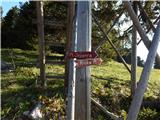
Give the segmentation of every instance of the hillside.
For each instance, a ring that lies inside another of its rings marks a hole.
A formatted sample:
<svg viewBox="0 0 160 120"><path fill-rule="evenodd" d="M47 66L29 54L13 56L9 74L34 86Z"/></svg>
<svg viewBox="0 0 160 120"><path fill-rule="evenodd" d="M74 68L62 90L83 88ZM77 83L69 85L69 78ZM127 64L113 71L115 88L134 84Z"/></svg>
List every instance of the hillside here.
<svg viewBox="0 0 160 120"><path fill-rule="evenodd" d="M16 120L22 118L23 112L29 109L34 105L36 101L42 101L43 105L42 111L45 115L45 118L60 119L65 119L64 91L63 86L63 80L49 79L47 82L48 87L45 90L35 87L35 83L38 75L39 75L39 70L35 67L37 58L37 51L25 51L18 49L1 49L1 59L6 62L12 64L14 63L16 68L14 72L9 72L1 73L1 98L2 106L1 115L2 119L12 119ZM130 76L128 72L122 64L114 61L108 61L103 63L99 66L92 66L91 71L91 79L92 87L91 85L92 96L95 100L102 104L106 109L115 114L121 116L125 118L130 102ZM144 97L145 101L154 102L160 101L160 70L153 70L150 76L149 83L147 90ZM150 108L142 108L142 109L139 115L139 120L156 120L160 119L160 108L153 108L154 104L153 106L151 102ZM47 64L46 69L46 73L50 74L62 76L64 73L64 65L56 65L52 66ZM107 118L107 116L95 106L92 103L92 119L99 120L103 120ZM142 68L138 67L137 76L138 81L140 76ZM49 56L54 54L48 53ZM146 107L145 103L143 107Z"/></svg>

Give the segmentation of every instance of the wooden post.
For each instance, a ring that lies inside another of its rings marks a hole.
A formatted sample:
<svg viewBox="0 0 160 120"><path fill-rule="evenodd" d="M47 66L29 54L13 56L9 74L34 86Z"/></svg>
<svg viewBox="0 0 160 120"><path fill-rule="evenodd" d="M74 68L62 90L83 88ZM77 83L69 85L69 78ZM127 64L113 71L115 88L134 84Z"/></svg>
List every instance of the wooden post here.
<svg viewBox="0 0 160 120"><path fill-rule="evenodd" d="M155 28L148 16L146 12L140 3L139 1L138 4L138 5L141 11L141 14L143 18L144 16L147 20L149 24L149 26L152 30L154 33L155 29ZM160 56L158 55L157 54L155 61L157 65L158 68L160 68Z"/></svg>
<svg viewBox="0 0 160 120"><path fill-rule="evenodd" d="M127 120L136 120L140 109L141 104L143 99L144 93L147 87L149 76L151 70L153 66L156 55L157 50L158 46L158 45L160 42L160 20L159 22L156 29L150 48L147 58L146 62L141 75L140 80L139 82L136 90L132 101L131 104L127 118Z"/></svg>
<svg viewBox="0 0 160 120"><path fill-rule="evenodd" d="M119 15L113 22L113 23L110 28L106 33L107 36L109 33L115 25L124 12L124 10L122 10ZM104 36L104 39L100 41L100 42L95 49L96 52L101 46L102 48L102 46L108 39L107 40Z"/></svg>
<svg viewBox="0 0 160 120"><path fill-rule="evenodd" d="M115 51L122 61L122 62L128 71L130 74L131 72L131 71L127 64L121 55L116 47L113 43L109 38L107 34L105 32L98 20L96 18L94 14L92 14L92 16L100 31L102 31L103 34L105 39L108 40L109 43Z"/></svg>
<svg viewBox="0 0 160 120"><path fill-rule="evenodd" d="M44 41L45 43L44 38L44 25L43 10L43 5L42 1L38 1L36 2L37 14L38 31L39 47L39 56L40 70L40 74L41 86L45 87L46 86L46 82L45 67L45 45Z"/></svg>
<svg viewBox="0 0 160 120"><path fill-rule="evenodd" d="M154 20L153 24L156 24L160 18L160 16L158 17L157 17L155 21ZM152 30L154 29L150 26L147 31L146 33L149 33L152 28ZM140 39L137 44L138 46L139 44L142 40L143 39L141 39Z"/></svg>
<svg viewBox="0 0 160 120"><path fill-rule="evenodd" d="M73 1L68 1L68 5L67 16L67 34L66 49L66 57L68 53L71 49L72 36L73 30L73 19L75 12L75 2ZM65 95L67 95L68 84L69 78L69 61L70 60L66 59L65 68L65 79L64 83L65 89Z"/></svg>
<svg viewBox="0 0 160 120"><path fill-rule="evenodd" d="M153 31L154 32L155 32L155 28L148 16L146 12L142 6L140 2L137 2L141 12L141 16L145 18L148 22L149 24L149 28L150 26ZM144 20L143 22L145 22Z"/></svg>
<svg viewBox="0 0 160 120"><path fill-rule="evenodd" d="M67 95L67 120L74 120L75 116L75 92L76 76L75 60L76 59L70 59L67 64L68 66L65 67L69 67L68 71L65 71L68 73L65 73L69 75L65 76L69 78L67 80L69 81L66 81L68 85L67 86L68 90ZM71 48L68 50L75 51L76 49L76 28L77 30L76 25L76 20L74 16L70 22L71 28L68 32L70 31L72 33L67 33L72 36L69 37L68 35L68 38L72 39L67 42L71 41L70 42L70 43L71 44L67 43L68 45L66 46ZM71 3L70 5L72 5L69 7L75 7L75 3ZM70 10L72 9L74 13L70 13L72 14L75 14L75 8L70 8Z"/></svg>
<svg viewBox="0 0 160 120"><path fill-rule="evenodd" d="M90 67L84 67L82 68L77 68L76 73L76 84L75 109L75 120L90 120L91 112L91 106L90 81ZM91 1L78 1L77 4L77 51L91 51Z"/></svg>
<svg viewBox="0 0 160 120"><path fill-rule="evenodd" d="M93 103L101 110L108 116L112 119L115 120L123 120L123 119L116 115L110 112L106 109L104 108L106 107L104 107L95 100L92 98L91 99L92 104Z"/></svg>
<svg viewBox="0 0 160 120"><path fill-rule="evenodd" d="M138 32L141 37L144 44L149 51L151 44L151 42L148 38L145 32L142 28L136 15L134 12L134 11L131 6L129 2L127 1L123 1L124 4L128 12L128 13L132 20ZM156 60L155 58L157 64L160 65L160 57L157 52L156 56Z"/></svg>
<svg viewBox="0 0 160 120"><path fill-rule="evenodd" d="M74 119L75 117L75 91L76 77L76 71L74 59L72 59L71 61L70 59L69 68L69 75L68 88L67 101L68 99L67 106L67 120L76 120Z"/></svg>
<svg viewBox="0 0 160 120"><path fill-rule="evenodd" d="M137 60L137 32L135 27L133 23L132 36L132 46L131 61L131 96L133 96L136 88L137 87L136 78L136 74ZM138 11L137 6L137 5L136 1L133 1L133 8L136 14L137 14L137 9Z"/></svg>

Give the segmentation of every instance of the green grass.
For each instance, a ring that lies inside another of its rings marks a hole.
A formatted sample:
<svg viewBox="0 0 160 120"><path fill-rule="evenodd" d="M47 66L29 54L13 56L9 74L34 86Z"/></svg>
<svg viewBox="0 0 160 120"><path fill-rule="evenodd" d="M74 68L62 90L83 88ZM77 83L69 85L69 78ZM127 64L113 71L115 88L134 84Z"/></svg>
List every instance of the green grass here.
<svg viewBox="0 0 160 120"><path fill-rule="evenodd" d="M50 113L47 117L51 115L51 112L55 114L54 118L59 118L59 113L63 120L65 115L64 94L64 85L62 80L53 80L47 81L47 88L43 90L35 87L35 83L38 75L39 75L39 69L35 67L38 56L37 51L25 51L18 49L1 49L1 59L10 63L14 62L16 64L16 68L15 72L9 73L1 73L1 97L2 105L1 115L2 119L12 119L16 120L22 117L22 113L27 110L31 107L34 101L41 100L44 104L43 113ZM92 66L91 70L92 74L91 80L92 86L91 85L92 96L110 111L116 114L125 116L130 104L130 76L128 72L122 64L114 61L105 62L99 66ZM148 88L145 93L144 100L160 100L160 70L152 70L149 80ZM47 74L56 75L60 75L58 76L64 75L64 65L47 65L46 70ZM143 109L140 113L139 118L143 118L146 114L151 117L147 120L151 120L157 117L157 115L160 115L159 111L148 109ZM92 118L98 120L102 120L106 118L104 114L93 105L92 106ZM137 80L139 80L142 69L141 67L138 67L137 72ZM49 55L55 55L50 53L49 53Z"/></svg>
<svg viewBox="0 0 160 120"><path fill-rule="evenodd" d="M39 75L39 69L35 67L37 58L38 58L38 55L36 51L25 51L18 49L3 49L1 50L1 54L2 60L3 60L11 64L12 64L12 58L16 66L16 68L15 72L7 73L2 73L1 76L1 96L2 108L1 115L2 119L14 119L16 120L22 116L23 112L29 109L32 105L33 101L38 101L39 97L42 96L46 96L49 98L55 97L55 96L64 98L63 91L64 93L63 82L58 80L59 81L54 80L50 81L47 82L48 86L46 90L41 90L40 88L36 88L35 85L36 80ZM56 75L60 75L64 74L64 67L63 65L57 66L59 65L52 66L47 64L46 69L47 74ZM12 53L12 55L9 54Z"/></svg>
<svg viewBox="0 0 160 120"><path fill-rule="evenodd" d="M130 75L123 65L123 64L114 61L110 61L108 62L103 64L99 66L93 66L92 69L92 96L96 99L102 104L110 111L118 115L123 115L123 111L127 112L128 111L131 99L130 96L130 86L131 82L130 79ZM152 69L149 79L149 84L144 96L144 100L159 101L160 97L160 74L160 70ZM137 80L139 81L142 70L142 67L138 67L137 70ZM154 116L147 119L150 120L156 116L160 115L160 114L159 110L156 115L154 111L155 116ZM145 111L147 115L147 112L144 109L143 114L145 114ZM141 119L143 117L141 113L140 116ZM158 117L157 120L159 119Z"/></svg>
<svg viewBox="0 0 160 120"><path fill-rule="evenodd" d="M109 82L112 84L109 84L118 87L118 85L126 86L121 89L121 90L125 92L127 89L127 93L131 91L129 89L130 85L130 75L129 73L122 64L114 61L111 61L107 63L104 63L100 66L96 66L92 67L92 75L94 75L93 80L99 80L97 81L103 80L100 84L104 83L105 85L107 83L105 82ZM156 69L152 69L149 79L149 82L147 90L145 94L146 99L147 97L160 98L160 89L157 88L160 88L160 70ZM142 67L137 67L137 81L139 81L142 70ZM104 82L104 79L106 81ZM149 95L152 94L152 96ZM98 79L99 78L101 79Z"/></svg>

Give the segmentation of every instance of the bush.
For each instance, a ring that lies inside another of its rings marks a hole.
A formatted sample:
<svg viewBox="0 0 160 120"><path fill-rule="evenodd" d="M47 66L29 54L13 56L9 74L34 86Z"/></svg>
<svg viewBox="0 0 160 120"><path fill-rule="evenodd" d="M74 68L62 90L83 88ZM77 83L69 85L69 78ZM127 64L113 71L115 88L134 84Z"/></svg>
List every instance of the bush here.
<svg viewBox="0 0 160 120"><path fill-rule="evenodd" d="M155 110L153 110L149 108L144 108L140 111L139 115L138 120L160 120L160 113L159 113Z"/></svg>

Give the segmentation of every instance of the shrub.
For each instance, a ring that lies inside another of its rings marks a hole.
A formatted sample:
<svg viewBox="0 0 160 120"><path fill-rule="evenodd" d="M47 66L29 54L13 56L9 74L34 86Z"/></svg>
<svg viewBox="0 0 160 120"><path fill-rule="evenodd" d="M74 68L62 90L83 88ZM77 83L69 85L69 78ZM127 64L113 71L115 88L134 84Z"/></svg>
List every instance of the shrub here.
<svg viewBox="0 0 160 120"><path fill-rule="evenodd" d="M143 108L139 113L138 120L159 120L160 118L160 113L159 113L155 110L153 110L149 108Z"/></svg>

